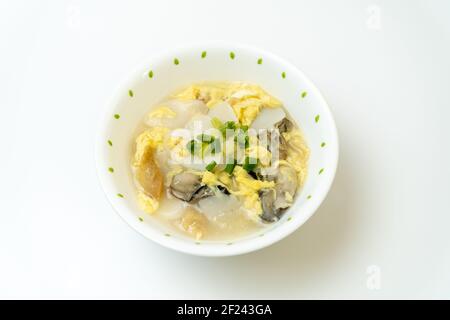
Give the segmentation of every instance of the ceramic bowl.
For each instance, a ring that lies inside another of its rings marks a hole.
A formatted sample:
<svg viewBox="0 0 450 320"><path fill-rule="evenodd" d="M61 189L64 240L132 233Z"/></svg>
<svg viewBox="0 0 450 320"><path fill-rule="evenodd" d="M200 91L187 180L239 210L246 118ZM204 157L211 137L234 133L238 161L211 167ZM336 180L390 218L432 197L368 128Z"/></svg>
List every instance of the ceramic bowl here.
<svg viewBox="0 0 450 320"><path fill-rule="evenodd" d="M117 90L105 109L96 144L96 164L100 181L107 198L119 215L134 229L147 238L166 247L189 254L205 256L228 256L246 253L266 247L282 239L300 227L318 208L326 196L334 179L338 158L338 138L334 120L327 104L319 91L307 77L295 66L274 54L248 46L232 44L214 44L178 49L155 56L136 70L130 76ZM174 233L157 222L155 218L143 212L138 206L136 199L136 191L131 177L130 162L133 142L132 138L137 126L152 106L174 91L189 84L202 81L243 81L258 84L271 94L283 102L285 107L301 128L310 149L310 154L308 175L304 185L297 195L295 202L284 214L282 218L261 233L230 242L199 242Z"/></svg>

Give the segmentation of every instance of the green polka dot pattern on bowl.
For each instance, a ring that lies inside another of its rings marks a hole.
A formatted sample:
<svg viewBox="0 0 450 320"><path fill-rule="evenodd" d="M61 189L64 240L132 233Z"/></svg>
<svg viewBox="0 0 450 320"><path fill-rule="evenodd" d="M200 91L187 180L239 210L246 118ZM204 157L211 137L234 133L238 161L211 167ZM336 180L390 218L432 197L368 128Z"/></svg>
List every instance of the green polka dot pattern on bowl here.
<svg viewBox="0 0 450 320"><path fill-rule="evenodd" d="M205 52L204 50L201 54L201 58L205 58L207 54L206 50Z"/></svg>
<svg viewBox="0 0 450 320"><path fill-rule="evenodd" d="M283 72L282 71L281 76L284 80L286 78L286 74L287 73Z"/></svg>
<svg viewBox="0 0 450 320"><path fill-rule="evenodd" d="M326 146L326 143L324 142L322 142L320 146L322 147L322 148Z"/></svg>
<svg viewBox="0 0 450 320"><path fill-rule="evenodd" d="M116 195L120 198L124 198L124 195L120 193L119 193Z"/></svg>
<svg viewBox="0 0 450 320"><path fill-rule="evenodd" d="M117 119L121 118L120 117L120 115L118 114L114 114L114 118Z"/></svg>
<svg viewBox="0 0 450 320"><path fill-rule="evenodd" d="M111 140L107 140L107 142L109 146L113 146L113 144Z"/></svg>
<svg viewBox="0 0 450 320"><path fill-rule="evenodd" d="M174 58L173 62L175 66L176 65L179 65L180 62L178 58Z"/></svg>
<svg viewBox="0 0 450 320"><path fill-rule="evenodd" d="M109 166L108 170L110 173L114 173L114 168L110 167Z"/></svg>
<svg viewBox="0 0 450 320"><path fill-rule="evenodd" d="M324 172L324 168L321 168L318 173L319 175L323 173Z"/></svg>
<svg viewBox="0 0 450 320"><path fill-rule="evenodd" d="M145 220L141 217L138 217L138 219L141 223L142 222Z"/></svg>
<svg viewBox="0 0 450 320"><path fill-rule="evenodd" d="M131 89L128 91L128 95L131 97L135 96L134 95L134 93Z"/></svg>
<svg viewBox="0 0 450 320"><path fill-rule="evenodd" d="M304 90L301 94L301 98L305 98L307 96L307 92L305 91Z"/></svg>
<svg viewBox="0 0 450 320"><path fill-rule="evenodd" d="M151 69L148 73L148 77L151 78L153 78L154 74L154 73Z"/></svg>
<svg viewBox="0 0 450 320"><path fill-rule="evenodd" d="M257 61L257 64L261 65L263 63L263 59L261 58L260 57Z"/></svg>
<svg viewBox="0 0 450 320"><path fill-rule="evenodd" d="M234 52L230 52L230 54L229 55L232 60L236 59L235 58L235 53Z"/></svg>
<svg viewBox="0 0 450 320"><path fill-rule="evenodd" d="M316 115L315 118L315 122L318 123L320 119L320 115Z"/></svg>

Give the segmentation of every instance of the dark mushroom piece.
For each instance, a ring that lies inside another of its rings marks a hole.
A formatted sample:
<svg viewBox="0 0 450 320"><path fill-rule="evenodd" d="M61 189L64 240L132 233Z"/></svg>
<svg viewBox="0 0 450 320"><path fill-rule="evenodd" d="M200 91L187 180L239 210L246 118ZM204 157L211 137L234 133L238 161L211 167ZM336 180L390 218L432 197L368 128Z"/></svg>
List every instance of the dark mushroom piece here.
<svg viewBox="0 0 450 320"><path fill-rule="evenodd" d="M218 190L224 194L226 195L230 195L230 194L229 190L225 187L221 185L217 185Z"/></svg>
<svg viewBox="0 0 450 320"><path fill-rule="evenodd" d="M293 127L293 123L285 117L280 121L275 124L275 128L279 129L278 130L279 140L279 159L284 160L287 158L288 148L286 140L283 135L283 133L290 131Z"/></svg>
<svg viewBox="0 0 450 320"><path fill-rule="evenodd" d="M288 166L280 166L277 174L275 178L275 189L264 189L260 190L259 195L263 212L259 217L265 222L271 223L277 221L278 221L286 209L292 205L292 197L294 196L297 188L297 178L295 170Z"/></svg>
<svg viewBox="0 0 450 320"><path fill-rule="evenodd" d="M278 214L279 213L275 210L273 205L275 200L276 195L274 189L261 189L259 193L259 195L262 207L263 212L260 216L260 218L264 221L262 222L266 222L270 223L275 222L279 219Z"/></svg>
<svg viewBox="0 0 450 320"><path fill-rule="evenodd" d="M183 201L191 203L198 201L199 199L211 196L215 193L207 186L201 183L201 177L193 173L185 172L181 172L173 177L170 186L170 191L173 196Z"/></svg>
<svg viewBox="0 0 450 320"><path fill-rule="evenodd" d="M283 165L279 167L279 168L275 184L276 198L274 204L275 209L280 210L286 209L292 205L292 199L296 192L298 183L296 170L289 166ZM289 193L290 197L286 195Z"/></svg>
<svg viewBox="0 0 450 320"><path fill-rule="evenodd" d="M275 128L277 128L278 129L280 133L282 133L290 131L293 127L293 123L285 117L280 121L275 124Z"/></svg>
<svg viewBox="0 0 450 320"><path fill-rule="evenodd" d="M266 132L261 133L258 138L262 139L265 138L260 135L267 135L267 149L273 154L275 153L272 147L278 148L278 158L281 160L286 160L288 152L288 147L287 142L282 133L292 130L293 126L292 122L286 118L284 118L275 124L275 128ZM272 138L278 139L278 143L272 146Z"/></svg>

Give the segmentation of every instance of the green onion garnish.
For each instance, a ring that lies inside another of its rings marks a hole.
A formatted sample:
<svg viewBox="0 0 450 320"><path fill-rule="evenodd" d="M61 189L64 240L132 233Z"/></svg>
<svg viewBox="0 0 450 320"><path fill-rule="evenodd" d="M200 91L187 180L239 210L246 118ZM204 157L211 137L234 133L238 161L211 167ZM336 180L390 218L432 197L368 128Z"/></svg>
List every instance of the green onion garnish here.
<svg viewBox="0 0 450 320"><path fill-rule="evenodd" d="M212 126L217 129L220 130L223 126L224 125L222 121L216 117L214 117L211 121Z"/></svg>
<svg viewBox="0 0 450 320"><path fill-rule="evenodd" d="M236 123L233 121L228 121L226 122L225 123L225 128L228 129L234 129L232 130L236 129Z"/></svg>
<svg viewBox="0 0 450 320"><path fill-rule="evenodd" d="M210 152L213 154L215 154L221 151L221 144L220 140L215 140L209 145L210 149Z"/></svg>
<svg viewBox="0 0 450 320"><path fill-rule="evenodd" d="M207 168L205 169L211 172L216 166L217 163L214 161L210 162L205 168Z"/></svg>
<svg viewBox="0 0 450 320"><path fill-rule="evenodd" d="M245 170L248 172L252 171L254 170L257 164L257 159L255 158L250 157L246 157L244 161L243 168Z"/></svg>
<svg viewBox="0 0 450 320"><path fill-rule="evenodd" d="M186 147L190 152L192 154L193 154L198 150L200 150L200 147L198 142L194 140L189 141L186 145Z"/></svg>
<svg viewBox="0 0 450 320"><path fill-rule="evenodd" d="M201 133L203 134L201 134L196 137L197 139L198 140L204 142L210 143L214 141L215 139L215 137L207 134Z"/></svg>
<svg viewBox="0 0 450 320"><path fill-rule="evenodd" d="M226 137L227 131L228 130L232 131L231 134L234 134L234 131L236 128L237 127L235 122L233 121L228 121L224 123L219 129L224 137Z"/></svg>
<svg viewBox="0 0 450 320"><path fill-rule="evenodd" d="M249 127L247 126L249 125L241 125L240 128L241 129L245 132L247 132Z"/></svg>
<svg viewBox="0 0 450 320"><path fill-rule="evenodd" d="M248 148L249 146L249 136L241 129L240 128L237 132L237 134L234 138L234 141L238 143L238 145L242 148Z"/></svg>
<svg viewBox="0 0 450 320"><path fill-rule="evenodd" d="M233 171L235 167L236 163L234 162L232 163L227 164L224 170L226 172L229 174L231 174Z"/></svg>

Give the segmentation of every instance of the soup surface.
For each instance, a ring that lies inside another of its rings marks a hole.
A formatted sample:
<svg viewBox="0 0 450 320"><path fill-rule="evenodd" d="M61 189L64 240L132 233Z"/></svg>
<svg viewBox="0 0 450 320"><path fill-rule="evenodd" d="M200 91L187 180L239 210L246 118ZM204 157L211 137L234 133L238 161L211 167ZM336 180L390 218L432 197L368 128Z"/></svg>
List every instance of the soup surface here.
<svg viewBox="0 0 450 320"><path fill-rule="evenodd" d="M294 202L306 178L309 153L307 145L297 124L291 119L280 101L256 85L242 82L206 82L192 85L174 93L151 108L137 129L131 157L131 168L136 186L137 199L143 211L180 233L198 240L231 240L247 236L264 228L277 221Z"/></svg>

